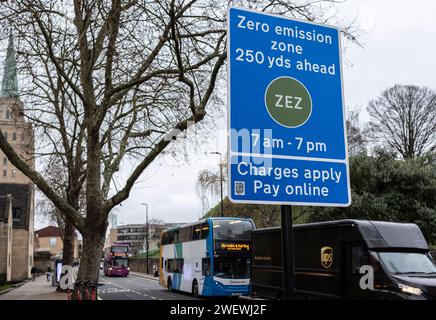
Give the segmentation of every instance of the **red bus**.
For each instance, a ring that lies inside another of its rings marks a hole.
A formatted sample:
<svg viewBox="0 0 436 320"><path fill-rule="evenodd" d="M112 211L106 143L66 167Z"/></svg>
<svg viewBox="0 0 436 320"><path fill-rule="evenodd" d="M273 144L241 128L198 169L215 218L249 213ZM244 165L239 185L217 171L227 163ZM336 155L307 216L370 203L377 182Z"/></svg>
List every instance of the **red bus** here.
<svg viewBox="0 0 436 320"><path fill-rule="evenodd" d="M128 248L129 248L128 244L115 244L106 248L104 254L104 264L103 268L105 276L126 276L129 274L128 257Z"/></svg>

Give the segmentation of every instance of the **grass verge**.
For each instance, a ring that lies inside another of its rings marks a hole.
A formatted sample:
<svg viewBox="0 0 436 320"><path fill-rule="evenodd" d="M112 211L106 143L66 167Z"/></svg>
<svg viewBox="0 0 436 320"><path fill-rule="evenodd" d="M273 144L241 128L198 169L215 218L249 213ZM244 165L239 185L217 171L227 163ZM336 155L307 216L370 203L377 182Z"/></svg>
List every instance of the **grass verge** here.
<svg viewBox="0 0 436 320"><path fill-rule="evenodd" d="M0 285L0 292L1 292L8 289L12 287L12 285L8 284L4 284L6 285Z"/></svg>

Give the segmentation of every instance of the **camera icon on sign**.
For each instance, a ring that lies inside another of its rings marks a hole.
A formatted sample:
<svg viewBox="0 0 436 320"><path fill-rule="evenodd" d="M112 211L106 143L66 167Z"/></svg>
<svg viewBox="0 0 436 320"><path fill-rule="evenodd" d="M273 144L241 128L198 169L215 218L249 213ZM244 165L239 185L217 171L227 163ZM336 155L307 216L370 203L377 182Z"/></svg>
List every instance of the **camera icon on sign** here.
<svg viewBox="0 0 436 320"><path fill-rule="evenodd" d="M239 181L235 181L234 186L235 191L235 195L242 196L246 195L245 194L245 182Z"/></svg>

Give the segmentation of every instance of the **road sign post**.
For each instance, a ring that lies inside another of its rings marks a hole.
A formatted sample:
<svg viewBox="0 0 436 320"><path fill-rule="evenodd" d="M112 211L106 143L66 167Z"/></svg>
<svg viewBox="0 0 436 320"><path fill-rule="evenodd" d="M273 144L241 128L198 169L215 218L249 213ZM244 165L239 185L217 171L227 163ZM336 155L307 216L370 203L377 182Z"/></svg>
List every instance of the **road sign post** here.
<svg viewBox="0 0 436 320"><path fill-rule="evenodd" d="M282 266L283 286L284 290L283 295L283 299L288 300L294 298L295 290L295 278L294 267L293 244L293 222L292 207L288 205L281 205L281 226L282 234L281 232L282 242L282 260L283 258Z"/></svg>
<svg viewBox="0 0 436 320"><path fill-rule="evenodd" d="M228 13L228 51L229 57L228 74L229 174L229 197L231 201L239 203L282 204L283 257L285 282L292 279L285 297L292 296L293 281L292 230L292 205L331 206L347 206L351 204L342 79L340 35L338 28L301 21L240 8L232 7Z"/></svg>

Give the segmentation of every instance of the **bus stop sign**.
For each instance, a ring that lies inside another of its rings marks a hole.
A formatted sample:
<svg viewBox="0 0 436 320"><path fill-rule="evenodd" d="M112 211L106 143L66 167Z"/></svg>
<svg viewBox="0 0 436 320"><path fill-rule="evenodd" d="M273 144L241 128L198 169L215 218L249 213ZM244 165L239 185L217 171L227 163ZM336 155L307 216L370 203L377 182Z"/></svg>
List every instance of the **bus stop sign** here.
<svg viewBox="0 0 436 320"><path fill-rule="evenodd" d="M271 204L334 206L347 206L351 203L342 80L340 34L338 28L232 7L228 13L228 31L229 75L228 96L229 110L228 115L229 137L229 197L233 202Z"/></svg>

